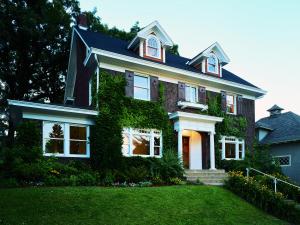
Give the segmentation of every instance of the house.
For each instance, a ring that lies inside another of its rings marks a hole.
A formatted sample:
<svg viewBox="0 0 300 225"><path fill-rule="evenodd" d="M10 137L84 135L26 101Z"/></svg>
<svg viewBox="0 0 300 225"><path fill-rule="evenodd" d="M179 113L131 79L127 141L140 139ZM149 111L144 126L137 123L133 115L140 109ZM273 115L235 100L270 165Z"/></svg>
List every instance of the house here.
<svg viewBox="0 0 300 225"><path fill-rule="evenodd" d="M284 174L300 184L300 116L292 112L288 112L282 113L283 109L276 105L275 105L268 110L270 112L270 116L261 119L256 122L256 127L257 137L260 144L267 145L269 146L271 155L277 160L281 167Z"/></svg>
<svg viewBox="0 0 300 225"><path fill-rule="evenodd" d="M85 17L81 15L78 20L78 24L73 29L64 101L61 105L46 104L14 100L8 100L14 120L20 122L21 118L39 120L43 131L43 150L45 156L90 158L90 148L89 141L90 129L98 112L92 105L92 90L99 87L99 75L102 71L106 71L113 75L117 74L125 77L127 83L125 91L127 97L147 101L156 101L158 97L158 84L163 84L165 88L165 108L173 124L174 134L177 139L177 146L178 155L187 169L196 170L208 169L215 170L215 125L222 122L223 118L202 113L208 109L208 96L220 96L222 110L233 116L244 116L248 122L246 135L245 139L223 136L217 143L223 159L242 160L245 155L245 149L251 147L255 134L255 100L263 96L266 92L223 67L231 61L217 41L190 59L169 53L168 49L173 46L173 41L160 24L156 21L143 28L132 41L128 42L96 32L87 29ZM123 136L123 156L161 157L164 150L162 144L162 132L158 130L124 127ZM96 79L96 87L93 87L92 79Z"/></svg>

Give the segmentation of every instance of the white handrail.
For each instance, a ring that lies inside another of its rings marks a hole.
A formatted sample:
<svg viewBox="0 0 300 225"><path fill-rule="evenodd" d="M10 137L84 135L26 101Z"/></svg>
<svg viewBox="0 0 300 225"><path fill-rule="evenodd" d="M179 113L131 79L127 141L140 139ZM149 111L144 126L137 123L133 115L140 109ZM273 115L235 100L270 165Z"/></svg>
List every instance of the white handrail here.
<svg viewBox="0 0 300 225"><path fill-rule="evenodd" d="M250 168L246 168L247 175L247 179L249 178L249 174L250 170L252 170L256 172L264 175L265 176L269 177L274 180L274 191L277 192L277 182L279 181L281 182L297 188L300 190L300 186L298 186L283 180L271 175L265 173L256 169L249 167Z"/></svg>

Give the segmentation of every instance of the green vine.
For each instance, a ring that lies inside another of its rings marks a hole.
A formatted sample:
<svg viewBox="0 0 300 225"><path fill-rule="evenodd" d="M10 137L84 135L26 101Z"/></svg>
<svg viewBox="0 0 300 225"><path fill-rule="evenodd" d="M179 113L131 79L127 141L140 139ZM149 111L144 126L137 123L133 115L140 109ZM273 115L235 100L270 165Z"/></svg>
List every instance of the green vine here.
<svg viewBox="0 0 300 225"><path fill-rule="evenodd" d="M168 149L172 148L174 144L174 138L172 126L167 113L163 106L165 101L164 96L165 89L162 83L159 84L159 98L157 102L151 101L144 101L131 98L125 96L125 88L126 82L124 76L119 75L113 76L103 70L100 74L100 81L98 99L98 107L99 115L97 116L96 123L91 133L92 155L95 167L107 169L115 168L120 164L122 153L121 154L122 144L122 130L124 127L141 128L148 128L162 130L163 140L163 148Z"/></svg>

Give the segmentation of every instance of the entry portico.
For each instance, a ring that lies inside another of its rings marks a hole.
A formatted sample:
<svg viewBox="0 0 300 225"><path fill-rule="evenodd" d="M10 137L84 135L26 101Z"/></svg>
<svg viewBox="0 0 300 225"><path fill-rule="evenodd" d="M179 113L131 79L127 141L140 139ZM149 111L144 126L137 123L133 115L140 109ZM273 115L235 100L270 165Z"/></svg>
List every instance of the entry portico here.
<svg viewBox="0 0 300 225"><path fill-rule="evenodd" d="M183 163L190 169L195 170L200 170L205 168L203 164L207 155L206 152L207 148L209 148L209 162L211 170L215 170L215 148L214 144L215 126L216 122L222 122L224 118L212 116L200 114L181 112L177 111L169 115L169 118L174 121L174 129L177 133L178 139L178 156ZM185 142L187 142L183 144L183 137ZM187 135L190 139L186 139ZM188 159L188 163L184 162ZM188 153L186 157L186 152Z"/></svg>

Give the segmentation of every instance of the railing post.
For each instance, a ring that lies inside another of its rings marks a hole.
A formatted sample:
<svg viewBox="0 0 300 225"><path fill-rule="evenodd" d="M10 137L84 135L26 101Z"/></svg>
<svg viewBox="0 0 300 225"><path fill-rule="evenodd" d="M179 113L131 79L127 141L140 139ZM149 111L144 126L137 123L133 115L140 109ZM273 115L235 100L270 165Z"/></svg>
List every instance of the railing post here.
<svg viewBox="0 0 300 225"><path fill-rule="evenodd" d="M247 180L249 180L249 168L246 168L246 172Z"/></svg>
<svg viewBox="0 0 300 225"><path fill-rule="evenodd" d="M277 180L278 179L274 178L274 188L275 194L277 191Z"/></svg>

